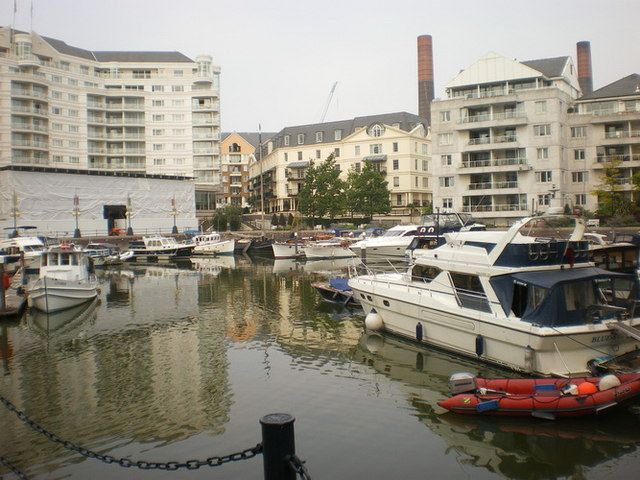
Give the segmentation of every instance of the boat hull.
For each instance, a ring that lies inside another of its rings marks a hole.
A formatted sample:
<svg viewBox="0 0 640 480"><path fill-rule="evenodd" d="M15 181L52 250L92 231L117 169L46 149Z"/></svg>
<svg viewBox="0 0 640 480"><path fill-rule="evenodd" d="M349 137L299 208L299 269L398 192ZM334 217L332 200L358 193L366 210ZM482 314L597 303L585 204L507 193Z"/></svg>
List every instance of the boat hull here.
<svg viewBox="0 0 640 480"><path fill-rule="evenodd" d="M48 313L55 312L71 308L77 306L93 299L97 296L97 287L95 283L91 282L58 280L51 278L37 280L29 290L29 300L32 306L37 309Z"/></svg>
<svg viewBox="0 0 640 480"><path fill-rule="evenodd" d="M302 248L307 259L316 259L339 258L351 258L357 255L346 246L336 245L309 245Z"/></svg>
<svg viewBox="0 0 640 480"><path fill-rule="evenodd" d="M407 248L413 239L413 237L400 237L400 238L383 242L379 241L382 239L373 239L368 243L358 242L348 248L355 254L355 256L368 258L375 257L392 258L405 259Z"/></svg>
<svg viewBox="0 0 640 480"><path fill-rule="evenodd" d="M351 279L349 285L359 297L366 315L373 311L379 315L382 321L382 330L417 342L436 346L445 350L518 371L546 375L577 375L589 372L588 362L601 354L618 355L634 349L638 342L622 335L615 335L606 322L579 327L547 328L537 327L530 323L469 309L459 307L452 295L444 299L436 293L403 281L403 274L387 274L384 282L374 276L365 275ZM638 321L632 324L626 323L636 328Z"/></svg>
<svg viewBox="0 0 640 480"><path fill-rule="evenodd" d="M535 416L545 418L582 416L595 414L640 396L640 373L618 375L620 385L600 391L595 387L603 377L550 379L476 379L477 391L459 394L438 403L441 407L459 414L520 416ZM563 394L562 389L570 384L575 385L578 390L585 381L593 384L594 393Z"/></svg>
<svg viewBox="0 0 640 480"><path fill-rule="evenodd" d="M193 251L193 255L214 255L233 254L235 247L235 242L233 239L231 240L222 241L210 244L200 245L194 247Z"/></svg>
<svg viewBox="0 0 640 480"><path fill-rule="evenodd" d="M296 258L304 256L303 244L299 243L298 244L292 243L274 243L271 245L273 252L274 258L279 259Z"/></svg>

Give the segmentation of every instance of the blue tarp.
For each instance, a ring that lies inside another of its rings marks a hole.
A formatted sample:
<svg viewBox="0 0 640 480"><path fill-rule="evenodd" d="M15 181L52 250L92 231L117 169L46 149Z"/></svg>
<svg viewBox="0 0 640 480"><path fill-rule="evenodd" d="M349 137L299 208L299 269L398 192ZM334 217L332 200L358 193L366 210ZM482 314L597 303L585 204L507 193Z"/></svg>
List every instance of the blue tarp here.
<svg viewBox="0 0 640 480"><path fill-rule="evenodd" d="M348 279L346 278L334 278L329 280L329 284L331 287L341 291L351 290L351 289L348 285Z"/></svg>

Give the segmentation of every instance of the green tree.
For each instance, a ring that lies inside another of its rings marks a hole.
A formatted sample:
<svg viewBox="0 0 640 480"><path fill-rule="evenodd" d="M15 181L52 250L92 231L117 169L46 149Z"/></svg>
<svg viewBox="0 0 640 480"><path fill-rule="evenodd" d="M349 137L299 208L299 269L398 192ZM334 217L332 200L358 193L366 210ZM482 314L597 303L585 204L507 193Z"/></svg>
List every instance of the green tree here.
<svg viewBox="0 0 640 480"><path fill-rule="evenodd" d="M318 207L317 205L318 201L315 188L316 188L316 184L317 170L313 161L306 167L304 174L304 181L299 189L298 196L298 209L302 215L304 215L311 224L312 225L317 215Z"/></svg>
<svg viewBox="0 0 640 480"><path fill-rule="evenodd" d="M287 225L289 226L293 226L294 221L294 217L292 213L291 212L288 214Z"/></svg>
<svg viewBox="0 0 640 480"><path fill-rule="evenodd" d="M634 210L634 206L624 195L620 190L620 185L622 177L619 167L622 161L620 158L615 157L610 160L603 163L602 181L592 193L598 197L598 209L597 214L602 218L610 218L625 215L630 215Z"/></svg>
<svg viewBox="0 0 640 480"><path fill-rule="evenodd" d="M350 170L347 182L348 185L346 198L348 207L352 215L357 214L361 214L369 219L375 214L385 214L391 212L390 195L388 187L388 183L383 176L371 162L364 162L364 166L361 172Z"/></svg>
<svg viewBox="0 0 640 480"><path fill-rule="evenodd" d="M273 213L271 220L271 225L275 227L278 225L278 217L276 213Z"/></svg>
<svg viewBox="0 0 640 480"><path fill-rule="evenodd" d="M305 171L304 181L299 191L298 198L298 207L300 212L309 220L311 225L315 224L315 219L327 216L332 220L345 211L345 184L340 178L340 172L337 168L333 153L328 158L316 166L312 161Z"/></svg>
<svg viewBox="0 0 640 480"><path fill-rule="evenodd" d="M286 225L286 219L284 213L280 213L278 220L278 225L281 227L285 227Z"/></svg>

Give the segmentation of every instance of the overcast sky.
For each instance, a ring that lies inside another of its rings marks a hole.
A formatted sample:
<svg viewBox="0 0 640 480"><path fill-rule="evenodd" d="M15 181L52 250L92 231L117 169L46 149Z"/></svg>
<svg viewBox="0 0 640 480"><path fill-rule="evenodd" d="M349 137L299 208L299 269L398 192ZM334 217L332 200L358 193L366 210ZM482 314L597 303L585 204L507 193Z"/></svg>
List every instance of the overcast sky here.
<svg viewBox="0 0 640 480"><path fill-rule="evenodd" d="M177 50L192 58L201 53L210 54L221 69L221 118L223 131L256 131L260 122L264 131L277 131L286 126L319 122L333 82L339 82L325 120L339 120L365 115L403 111L417 113L417 83L416 36L423 34L433 35L436 98L444 95L444 87L457 73L491 50L519 60L575 55L576 41L591 41L594 89L633 73L640 73L640 0L537 0L533 1L421 0L325 0L321 1L293 0L34 0L33 29L40 34L60 39L71 45L91 50ZM30 0L19 0L15 28L30 30ZM0 25L10 25L13 17L13 0L2 0L0 10Z"/></svg>

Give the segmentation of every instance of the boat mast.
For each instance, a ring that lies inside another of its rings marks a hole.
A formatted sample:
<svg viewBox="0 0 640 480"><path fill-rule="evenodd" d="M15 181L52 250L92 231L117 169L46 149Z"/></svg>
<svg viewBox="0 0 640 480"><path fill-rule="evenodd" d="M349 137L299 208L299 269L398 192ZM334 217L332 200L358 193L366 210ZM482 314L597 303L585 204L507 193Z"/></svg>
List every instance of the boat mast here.
<svg viewBox="0 0 640 480"><path fill-rule="evenodd" d="M258 135L259 133L258 144L258 159L260 167L260 183L261 205L261 228L262 236L264 236L264 185L263 176L262 153L261 130L261 124L259 124L259 128Z"/></svg>

